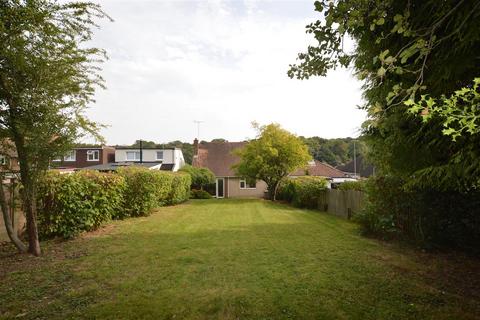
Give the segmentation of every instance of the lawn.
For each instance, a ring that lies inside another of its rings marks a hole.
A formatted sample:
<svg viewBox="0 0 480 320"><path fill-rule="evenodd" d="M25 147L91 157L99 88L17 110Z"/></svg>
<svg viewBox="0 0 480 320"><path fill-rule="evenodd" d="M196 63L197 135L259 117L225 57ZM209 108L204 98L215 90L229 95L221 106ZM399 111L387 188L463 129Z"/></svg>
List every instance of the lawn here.
<svg viewBox="0 0 480 320"><path fill-rule="evenodd" d="M150 216L114 222L99 231L68 241L51 241L44 243L45 255L41 258L12 254L4 247L0 261L0 318L34 319L96 318L101 319L477 319L480 314L478 261L456 254L431 254L366 238L359 235L356 225L346 220L315 211L304 210L260 200L195 200L179 206L162 208Z"/></svg>

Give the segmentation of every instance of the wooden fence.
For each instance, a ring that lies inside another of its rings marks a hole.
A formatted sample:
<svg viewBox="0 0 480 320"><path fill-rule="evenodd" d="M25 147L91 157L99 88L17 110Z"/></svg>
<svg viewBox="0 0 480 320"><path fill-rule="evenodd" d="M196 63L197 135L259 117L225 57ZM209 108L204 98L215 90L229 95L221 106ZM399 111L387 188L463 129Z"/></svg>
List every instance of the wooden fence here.
<svg viewBox="0 0 480 320"><path fill-rule="evenodd" d="M361 210L364 203L365 194L361 191L351 190L344 190L330 189L324 192L320 198L318 208L323 211L339 216L350 219L353 215Z"/></svg>

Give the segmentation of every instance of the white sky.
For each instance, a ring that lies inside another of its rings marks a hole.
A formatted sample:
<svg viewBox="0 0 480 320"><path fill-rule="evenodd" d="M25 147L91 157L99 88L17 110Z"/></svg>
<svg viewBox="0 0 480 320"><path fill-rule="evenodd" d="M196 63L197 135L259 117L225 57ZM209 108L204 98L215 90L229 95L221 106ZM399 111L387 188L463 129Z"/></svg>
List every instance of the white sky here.
<svg viewBox="0 0 480 320"><path fill-rule="evenodd" d="M252 120L264 124L276 121L289 131L306 136L336 137L357 136L366 114L355 106L361 104L360 84L347 69L332 72L326 77L300 81L287 78L288 65L294 63L298 53L305 50L313 36L305 34L305 26L319 17L314 10L313 1L192 1L96 0L116 22L102 22L102 29L96 30L93 45L106 49L110 58L103 66L102 74L106 80L107 90L99 90L96 97L97 103L91 106L88 115L91 119L110 126L102 132L109 144L128 144L137 139L165 142L173 140L191 141L198 134L193 120L202 120L200 139L224 138L232 142L254 137L255 133L251 127Z"/></svg>

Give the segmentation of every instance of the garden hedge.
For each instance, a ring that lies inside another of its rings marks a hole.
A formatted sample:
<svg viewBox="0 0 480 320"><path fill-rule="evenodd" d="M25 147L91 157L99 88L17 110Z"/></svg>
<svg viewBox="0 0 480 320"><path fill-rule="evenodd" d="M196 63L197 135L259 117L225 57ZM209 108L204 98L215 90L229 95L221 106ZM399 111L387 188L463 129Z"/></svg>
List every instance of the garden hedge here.
<svg viewBox="0 0 480 320"><path fill-rule="evenodd" d="M307 177L288 178L283 181L279 187L278 194L278 199L290 202L295 206L305 208L318 208L319 199L327 188L327 182L324 178L318 177L313 177L305 176Z"/></svg>
<svg viewBox="0 0 480 320"><path fill-rule="evenodd" d="M103 223L111 219L148 215L153 209L161 206L181 203L189 199L191 178L188 174L166 172L137 167L119 168L118 173L101 173L94 171L81 171L71 174L60 174L56 172L49 172L42 180L38 189L38 217L40 233L42 237L60 236L66 238L71 238L84 231L90 231L97 228Z"/></svg>
<svg viewBox="0 0 480 320"><path fill-rule="evenodd" d="M120 175L100 173L92 171L83 171L73 174L61 174L57 172L48 172L40 184L38 190L38 224L41 237L60 236L66 238L71 238L83 231L90 231L96 229L103 223L109 220L122 210L123 199L126 188L125 180Z"/></svg>

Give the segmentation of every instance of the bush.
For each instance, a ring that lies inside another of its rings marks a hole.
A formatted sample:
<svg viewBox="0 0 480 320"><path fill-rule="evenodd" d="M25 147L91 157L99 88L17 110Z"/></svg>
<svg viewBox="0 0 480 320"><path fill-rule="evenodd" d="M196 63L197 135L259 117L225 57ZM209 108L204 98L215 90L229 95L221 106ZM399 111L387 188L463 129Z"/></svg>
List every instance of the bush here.
<svg viewBox="0 0 480 320"><path fill-rule="evenodd" d="M194 167L190 165L186 165L178 171L190 174L191 180L191 184L192 188L197 189L204 189L208 185L215 183L215 177L212 171L207 168L202 168Z"/></svg>
<svg viewBox="0 0 480 320"><path fill-rule="evenodd" d="M180 172L181 173L177 173L171 174L173 178L171 186L171 191L167 200L167 203L171 205L181 203L188 200L190 195L191 182L191 178L188 174Z"/></svg>
<svg viewBox="0 0 480 320"><path fill-rule="evenodd" d="M93 171L84 171L71 174L60 174L56 172L49 172L41 181L38 188L38 222L40 237L61 236L65 238L71 238L84 231L95 230L103 223L111 219L117 212L121 211L126 184L122 177L114 174L100 173Z"/></svg>
<svg viewBox="0 0 480 320"><path fill-rule="evenodd" d="M316 177L310 177L306 176L293 179L290 178L283 181L279 187L278 194L278 198L292 203L294 206L308 208L318 208L319 201L327 187L327 183L324 178Z"/></svg>
<svg viewBox="0 0 480 320"><path fill-rule="evenodd" d="M435 190L405 189L406 181L399 178L387 176L368 178L365 185L366 197L366 203L364 208L355 218L360 224L364 233L370 234L386 238L394 236L403 238L424 246L430 246L453 247L465 249L469 251L479 251L477 243L480 243L480 195L478 191L464 194L452 191L448 192Z"/></svg>
<svg viewBox="0 0 480 320"><path fill-rule="evenodd" d="M117 173L101 173L94 171L82 171L71 174L61 174L54 172L49 172L42 180L38 189L38 212L39 230L42 237L61 236L65 238L70 238L82 232L96 229L103 223L113 218L147 215L155 208L167 204L175 204L188 200L190 191L190 176L183 173L174 173L151 170L139 167L120 168Z"/></svg>
<svg viewBox="0 0 480 320"><path fill-rule="evenodd" d="M211 199L212 197L212 195L206 191L204 190L192 189L191 192L190 197L193 199Z"/></svg>
<svg viewBox="0 0 480 320"><path fill-rule="evenodd" d="M344 190L344 191L348 190L365 191L365 182L363 181L347 181L342 183L341 182L338 186L339 191L340 190Z"/></svg>
<svg viewBox="0 0 480 320"><path fill-rule="evenodd" d="M124 198L124 216L140 216L147 215L155 208L165 205L177 204L186 201L189 197L190 185L191 181L190 176L184 173L175 173L152 170L140 167L126 167L118 170L119 174L124 177L127 185Z"/></svg>

